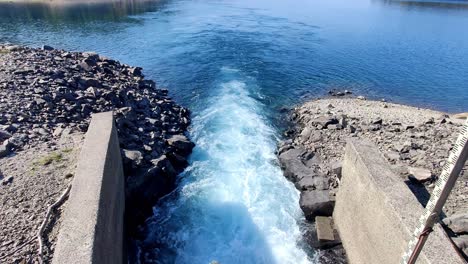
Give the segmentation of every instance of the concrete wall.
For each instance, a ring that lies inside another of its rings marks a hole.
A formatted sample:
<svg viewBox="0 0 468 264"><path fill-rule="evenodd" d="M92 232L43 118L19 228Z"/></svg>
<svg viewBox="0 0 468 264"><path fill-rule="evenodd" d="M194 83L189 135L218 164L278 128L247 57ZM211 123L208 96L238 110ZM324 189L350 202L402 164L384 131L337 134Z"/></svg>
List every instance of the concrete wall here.
<svg viewBox="0 0 468 264"><path fill-rule="evenodd" d="M347 143L340 188L337 195L336 204L333 217L351 264L387 264L399 263L414 230L418 224L419 217L423 212L423 208L400 177L391 172L389 165L375 145L365 141L352 140ZM441 226L437 224L429 238L417 263L435 263L439 264L448 263L465 263L458 255L443 232Z"/></svg>
<svg viewBox="0 0 468 264"><path fill-rule="evenodd" d="M112 112L108 112L93 115L80 155L69 198L66 207L52 263L59 264L81 263L118 264L123 263L123 247L124 191L124 180L119 143Z"/></svg>

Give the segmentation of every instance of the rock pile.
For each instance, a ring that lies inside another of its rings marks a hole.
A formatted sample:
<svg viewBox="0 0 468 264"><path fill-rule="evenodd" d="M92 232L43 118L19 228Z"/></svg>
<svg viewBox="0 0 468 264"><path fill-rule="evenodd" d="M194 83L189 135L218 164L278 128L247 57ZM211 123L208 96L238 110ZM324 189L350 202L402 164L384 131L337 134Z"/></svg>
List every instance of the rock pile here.
<svg viewBox="0 0 468 264"><path fill-rule="evenodd" d="M334 200L341 177L341 161L346 143L346 139L351 137L366 138L376 143L392 165L397 175L400 175L423 205L427 203L435 181L440 173L455 140L461 125L459 120L451 119L444 113L382 102L368 101L357 99L347 98L345 99L325 99L313 101L296 108L292 114L292 121L298 125L289 131L294 131L292 138L284 141L279 145L278 152L280 162L285 174L301 192L300 205L308 220L313 221L316 216L331 216L333 212ZM468 193L466 189L468 185L468 175L462 175L451 195L444 209L447 215L468 211Z"/></svg>
<svg viewBox="0 0 468 264"><path fill-rule="evenodd" d="M92 113L114 111L119 135L127 180L128 212L133 215L129 219L130 224L140 223L151 214L151 208L158 198L173 190L176 174L187 165L186 158L194 145L183 135L190 123L189 110L179 106L167 96L168 90L158 89L153 81L144 79L141 68L129 66L91 52L68 52L45 46L41 49L5 45L0 47L0 157L22 149L29 148L39 142L52 141L75 130L86 132Z"/></svg>

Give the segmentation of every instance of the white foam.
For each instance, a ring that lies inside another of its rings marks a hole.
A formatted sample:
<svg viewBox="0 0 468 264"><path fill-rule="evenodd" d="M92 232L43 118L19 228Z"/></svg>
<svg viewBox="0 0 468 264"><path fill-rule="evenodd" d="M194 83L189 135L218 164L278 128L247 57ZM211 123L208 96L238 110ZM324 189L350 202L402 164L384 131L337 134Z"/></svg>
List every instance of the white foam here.
<svg viewBox="0 0 468 264"><path fill-rule="evenodd" d="M262 115L262 105L249 94L249 78L243 78L237 69L222 68L221 81L217 84L216 93L206 104L206 108L200 111L194 118L192 128L192 138L197 145L192 155L191 164L182 177L178 196L156 209L151 225L153 233L150 240L156 241L165 245L160 252L161 263L188 263L208 263L215 260L222 264L233 263L310 263L311 261L297 243L301 237L298 223L303 217L298 205L299 193L283 176L281 170L276 164L274 131Z"/></svg>

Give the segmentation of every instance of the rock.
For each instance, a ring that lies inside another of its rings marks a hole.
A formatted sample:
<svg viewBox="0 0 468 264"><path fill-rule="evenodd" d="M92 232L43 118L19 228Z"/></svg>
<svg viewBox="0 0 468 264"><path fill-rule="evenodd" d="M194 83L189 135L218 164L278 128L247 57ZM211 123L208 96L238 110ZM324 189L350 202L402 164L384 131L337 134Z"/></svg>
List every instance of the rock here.
<svg viewBox="0 0 468 264"><path fill-rule="evenodd" d="M143 159L143 156L141 152L140 151L123 149L124 157L132 162L133 164L140 165Z"/></svg>
<svg viewBox="0 0 468 264"><path fill-rule="evenodd" d="M335 239L334 234L331 217L328 217L319 216L315 217L315 224L317 232L317 237L320 242L325 242L334 241Z"/></svg>
<svg viewBox="0 0 468 264"><path fill-rule="evenodd" d="M331 167L331 172L336 175L340 180L342 175L342 173L341 175L342 171L342 163L341 161L337 161L333 163L332 163L330 167Z"/></svg>
<svg viewBox="0 0 468 264"><path fill-rule="evenodd" d="M333 212L335 201L331 200L329 194L328 190L309 190L301 192L300 198L300 206L304 213L307 220L312 221L314 220L316 216L331 216Z"/></svg>
<svg viewBox="0 0 468 264"><path fill-rule="evenodd" d="M376 118L378 119L374 119L372 122L372 124L377 124L381 125L383 122L382 118Z"/></svg>
<svg viewBox="0 0 468 264"><path fill-rule="evenodd" d="M415 180L419 182L424 182L429 180L432 178L432 174L430 170L424 168L414 167L408 167L408 172L410 175L410 179Z"/></svg>
<svg viewBox="0 0 468 264"><path fill-rule="evenodd" d="M386 153L386 155L390 161L395 161L400 160L400 154L398 152L394 151L390 151Z"/></svg>
<svg viewBox="0 0 468 264"><path fill-rule="evenodd" d="M442 220L443 223L456 234L468 234L468 213L464 213L466 214L461 214L453 215Z"/></svg>
<svg viewBox="0 0 468 264"><path fill-rule="evenodd" d="M300 181L302 178L313 175L315 174L313 169L307 167L302 161L302 156L308 152L301 148L294 148L286 151L279 155L280 164L284 171L284 175L289 179L294 182Z"/></svg>
<svg viewBox="0 0 468 264"><path fill-rule="evenodd" d="M46 45L43 45L42 48L44 50L50 51L55 49L54 48L50 46Z"/></svg>
<svg viewBox="0 0 468 264"><path fill-rule="evenodd" d="M361 100L365 100L367 99L363 96L358 96L357 99Z"/></svg>
<svg viewBox="0 0 468 264"><path fill-rule="evenodd" d="M451 117L455 119L467 119L468 116L468 112L464 113L461 113L452 115Z"/></svg>
<svg viewBox="0 0 468 264"><path fill-rule="evenodd" d="M14 177L12 176L10 176L5 178L1 181L2 186L3 185L7 185L12 183L14 179Z"/></svg>
<svg viewBox="0 0 468 264"><path fill-rule="evenodd" d="M304 177L295 183L295 185L297 189L302 191L309 190L327 190L328 188L328 182L326 178L322 175L305 175Z"/></svg>
<svg viewBox="0 0 468 264"><path fill-rule="evenodd" d="M4 145L0 145L0 158L2 158L6 156L10 153L9 149Z"/></svg>
<svg viewBox="0 0 468 264"><path fill-rule="evenodd" d="M338 122L338 120L332 117L326 116L322 116L311 120L310 123L313 126L322 128L326 128L328 125L333 124L337 124Z"/></svg>
<svg viewBox="0 0 468 264"><path fill-rule="evenodd" d="M191 152L193 148L196 145L190 141L189 141L187 137L183 135L174 135L168 139L167 140L168 145L175 147L177 151L178 152L186 155Z"/></svg>
<svg viewBox="0 0 468 264"><path fill-rule="evenodd" d="M12 135L8 132L4 130L0 130L0 141L2 141L10 138Z"/></svg>
<svg viewBox="0 0 468 264"><path fill-rule="evenodd" d="M55 137L60 137L62 134L64 130L62 127L58 127L54 130L53 135Z"/></svg>
<svg viewBox="0 0 468 264"><path fill-rule="evenodd" d="M468 235L464 235L460 236L452 238L453 242L457 245L457 247L461 249L465 255L468 255Z"/></svg>

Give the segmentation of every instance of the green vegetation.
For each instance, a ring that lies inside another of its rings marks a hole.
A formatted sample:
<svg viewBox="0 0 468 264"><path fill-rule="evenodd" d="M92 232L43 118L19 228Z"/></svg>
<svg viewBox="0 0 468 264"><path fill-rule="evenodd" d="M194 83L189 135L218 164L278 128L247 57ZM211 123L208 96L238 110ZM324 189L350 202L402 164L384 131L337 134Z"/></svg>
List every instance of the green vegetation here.
<svg viewBox="0 0 468 264"><path fill-rule="evenodd" d="M63 157L62 153L61 153L54 152L34 162L34 166L35 165L45 166L50 164L55 161L56 162L62 161Z"/></svg>
<svg viewBox="0 0 468 264"><path fill-rule="evenodd" d="M62 152L62 153L66 153L67 154L73 151L73 148L65 148L67 149L63 149Z"/></svg>

